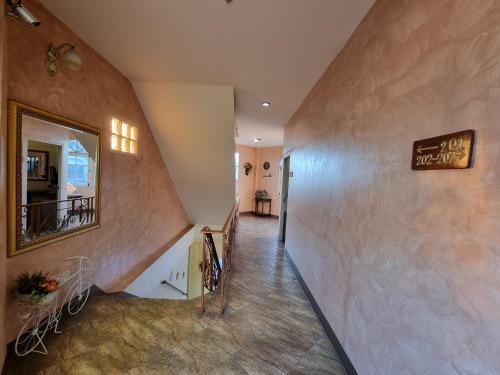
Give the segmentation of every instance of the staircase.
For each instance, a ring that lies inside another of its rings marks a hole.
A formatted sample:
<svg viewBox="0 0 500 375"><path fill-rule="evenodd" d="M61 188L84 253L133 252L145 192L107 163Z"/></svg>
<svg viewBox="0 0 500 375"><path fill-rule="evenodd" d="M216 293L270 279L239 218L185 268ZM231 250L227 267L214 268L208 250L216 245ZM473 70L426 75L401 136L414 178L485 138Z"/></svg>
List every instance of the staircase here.
<svg viewBox="0 0 500 375"><path fill-rule="evenodd" d="M203 240L202 261L200 265L202 274L201 283L201 312L205 313L205 289L211 292L220 289L220 313L223 314L225 305L225 289L226 283L231 267L231 257L234 249L239 217L239 196L225 223L222 230L212 230L207 226L202 229ZM222 236L222 266L218 254L213 235Z"/></svg>

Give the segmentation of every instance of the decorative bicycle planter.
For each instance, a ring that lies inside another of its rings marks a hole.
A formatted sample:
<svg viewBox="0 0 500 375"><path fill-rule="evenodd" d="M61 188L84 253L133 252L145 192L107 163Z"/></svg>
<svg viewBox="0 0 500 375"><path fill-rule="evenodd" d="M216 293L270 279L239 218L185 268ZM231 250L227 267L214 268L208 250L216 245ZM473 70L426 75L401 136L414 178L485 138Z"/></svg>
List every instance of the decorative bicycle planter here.
<svg viewBox="0 0 500 375"><path fill-rule="evenodd" d="M63 310L67 303L67 310L70 315L75 315L82 309L88 299L94 276L95 268L95 264L87 257L78 256L65 259L72 262L71 269L54 277L58 284L58 290L49 294L36 303L22 302L18 302L22 306L21 319L25 322L19 333L15 343L15 351L18 356L24 356L32 352L47 354L48 352L42 340L50 329L54 329L54 333L62 333L57 329L62 316Z"/></svg>

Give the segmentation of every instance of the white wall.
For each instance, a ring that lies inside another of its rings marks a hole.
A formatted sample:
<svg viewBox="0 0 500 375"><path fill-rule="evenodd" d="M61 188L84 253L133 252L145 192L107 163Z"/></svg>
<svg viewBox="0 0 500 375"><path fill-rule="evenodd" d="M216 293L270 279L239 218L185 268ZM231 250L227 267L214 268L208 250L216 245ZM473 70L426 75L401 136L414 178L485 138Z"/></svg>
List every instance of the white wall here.
<svg viewBox="0 0 500 375"><path fill-rule="evenodd" d="M192 223L223 224L232 207L235 199L234 164L235 143L234 132L235 121L234 106L234 88L228 86L178 84L140 82L132 82L150 125L164 161L169 168L174 184L186 211Z"/></svg>
<svg viewBox="0 0 500 375"><path fill-rule="evenodd" d="M189 271L188 267L189 261L189 250L194 238L194 227L180 239L147 269L132 283L124 291L139 297L148 298L171 299L187 299L186 295L184 295L170 286L161 284L161 280L165 280L187 294Z"/></svg>

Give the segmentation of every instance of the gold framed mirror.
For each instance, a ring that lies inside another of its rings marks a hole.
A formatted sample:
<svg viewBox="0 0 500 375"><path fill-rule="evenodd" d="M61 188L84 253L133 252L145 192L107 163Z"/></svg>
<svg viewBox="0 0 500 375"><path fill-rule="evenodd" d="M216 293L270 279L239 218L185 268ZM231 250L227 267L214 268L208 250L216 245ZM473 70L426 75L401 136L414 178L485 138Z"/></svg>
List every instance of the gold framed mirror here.
<svg viewBox="0 0 500 375"><path fill-rule="evenodd" d="M8 104L8 256L14 256L71 236L97 228L100 221L100 180L101 130L89 126L9 99Z"/></svg>

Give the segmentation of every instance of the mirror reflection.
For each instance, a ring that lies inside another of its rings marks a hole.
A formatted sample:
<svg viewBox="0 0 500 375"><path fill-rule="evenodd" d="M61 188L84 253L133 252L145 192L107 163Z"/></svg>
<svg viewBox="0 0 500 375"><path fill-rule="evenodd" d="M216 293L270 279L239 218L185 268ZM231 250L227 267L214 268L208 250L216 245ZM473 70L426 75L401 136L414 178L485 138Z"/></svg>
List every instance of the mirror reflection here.
<svg viewBox="0 0 500 375"><path fill-rule="evenodd" d="M96 219L96 181L98 138L95 134L49 122L23 114L22 119L22 142L23 146L22 155L23 162L22 179L22 203L21 207L22 221L22 241L32 241L44 236L66 231L94 223Z"/></svg>
<svg viewBox="0 0 500 375"><path fill-rule="evenodd" d="M79 233L99 227L99 197L101 130L89 126L33 107L9 100L8 127L9 156L8 165L8 254L12 256Z"/></svg>

